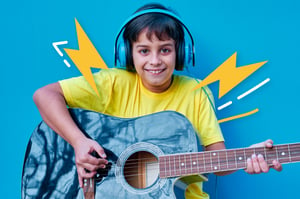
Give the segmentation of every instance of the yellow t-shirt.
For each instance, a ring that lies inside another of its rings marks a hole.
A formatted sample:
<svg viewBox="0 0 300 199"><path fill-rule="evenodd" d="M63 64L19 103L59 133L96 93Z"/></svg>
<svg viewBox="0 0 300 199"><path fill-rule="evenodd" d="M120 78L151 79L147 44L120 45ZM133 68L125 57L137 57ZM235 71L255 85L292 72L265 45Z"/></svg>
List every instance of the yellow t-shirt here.
<svg viewBox="0 0 300 199"><path fill-rule="evenodd" d="M129 118L141 116L157 112L168 110L176 111L186 116L193 125L196 130L202 145L206 146L216 142L219 142L224 140L212 106L213 100L212 94L208 88L192 90L198 83L195 79L185 76L174 75L172 84L169 89L162 93L154 93L146 89L143 85L140 78L137 73L131 72L121 69L115 69L103 70L94 74L94 78L99 93L99 97L83 76L60 81L64 96L69 107L86 109L114 116L125 118ZM207 199L207 195L200 196L201 187L197 186L189 186L187 193L188 198L198 198ZM199 197L194 194L198 192Z"/></svg>

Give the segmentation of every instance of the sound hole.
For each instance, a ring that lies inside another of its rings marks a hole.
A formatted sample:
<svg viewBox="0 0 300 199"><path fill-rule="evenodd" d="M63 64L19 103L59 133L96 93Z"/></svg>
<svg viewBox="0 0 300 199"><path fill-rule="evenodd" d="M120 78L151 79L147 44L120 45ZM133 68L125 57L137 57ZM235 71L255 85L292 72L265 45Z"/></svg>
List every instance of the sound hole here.
<svg viewBox="0 0 300 199"><path fill-rule="evenodd" d="M124 176L128 184L135 188L141 189L146 188L150 186L155 182L158 177L158 162L157 157L156 157L152 154L150 152L144 151L138 151L140 152L133 153L127 160L124 167Z"/></svg>

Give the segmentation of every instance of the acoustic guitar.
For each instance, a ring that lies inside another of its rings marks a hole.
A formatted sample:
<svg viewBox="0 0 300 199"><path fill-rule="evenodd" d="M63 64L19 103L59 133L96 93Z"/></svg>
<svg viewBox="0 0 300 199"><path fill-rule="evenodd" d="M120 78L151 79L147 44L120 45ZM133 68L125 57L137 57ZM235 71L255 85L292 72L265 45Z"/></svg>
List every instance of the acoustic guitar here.
<svg viewBox="0 0 300 199"><path fill-rule="evenodd" d="M253 154L262 154L270 166L275 159L282 163L300 162L300 143L276 145L271 148L245 148L203 152L199 152L197 138L193 127L186 117L179 113L171 111L165 111L135 118L119 118L82 109L70 109L70 114L86 136L97 141L105 150L109 163L105 169L99 169L94 178L84 180L84 189L79 187L76 169L74 151L72 147L42 121L34 131L31 136L25 155L22 178L22 198L87 198L92 199L96 198L165 199L182 197L175 194L174 187L183 187L191 183L208 180L202 174L241 169L246 168L246 160Z"/></svg>

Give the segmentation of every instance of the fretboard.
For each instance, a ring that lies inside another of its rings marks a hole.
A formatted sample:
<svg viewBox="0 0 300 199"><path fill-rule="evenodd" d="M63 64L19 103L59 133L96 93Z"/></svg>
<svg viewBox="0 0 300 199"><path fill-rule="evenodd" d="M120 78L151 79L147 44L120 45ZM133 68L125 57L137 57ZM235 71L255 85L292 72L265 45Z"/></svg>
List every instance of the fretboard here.
<svg viewBox="0 0 300 199"><path fill-rule="evenodd" d="M247 158L249 158L254 154L258 155L259 154L263 155L268 165L272 165L272 160L278 160L281 164L295 162L300 162L300 143L294 143L292 144L275 145L271 148L260 147L256 148L244 148L238 149L222 150L203 152L188 153L180 154L165 155L159 157L159 170L161 178L173 177L190 175L195 174L211 173L223 171L228 171L232 170L245 169L247 164Z"/></svg>

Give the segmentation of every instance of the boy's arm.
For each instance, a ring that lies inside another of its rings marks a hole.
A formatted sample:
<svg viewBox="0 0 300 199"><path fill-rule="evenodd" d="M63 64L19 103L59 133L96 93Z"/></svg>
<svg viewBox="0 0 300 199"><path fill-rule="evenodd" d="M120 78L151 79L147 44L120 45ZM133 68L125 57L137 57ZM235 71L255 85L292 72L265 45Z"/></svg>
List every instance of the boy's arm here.
<svg viewBox="0 0 300 199"><path fill-rule="evenodd" d="M97 169L104 168L107 163L106 157L105 153L103 149L97 142L87 138L79 129L69 113L63 93L59 83L53 83L39 89L33 94L33 99L43 119L48 125L52 129L69 143L74 148L75 154L76 164L79 181L81 187L83 187L83 178L91 178L95 174ZM90 154L95 150L101 158L97 159ZM89 170L90 172L85 171Z"/></svg>

